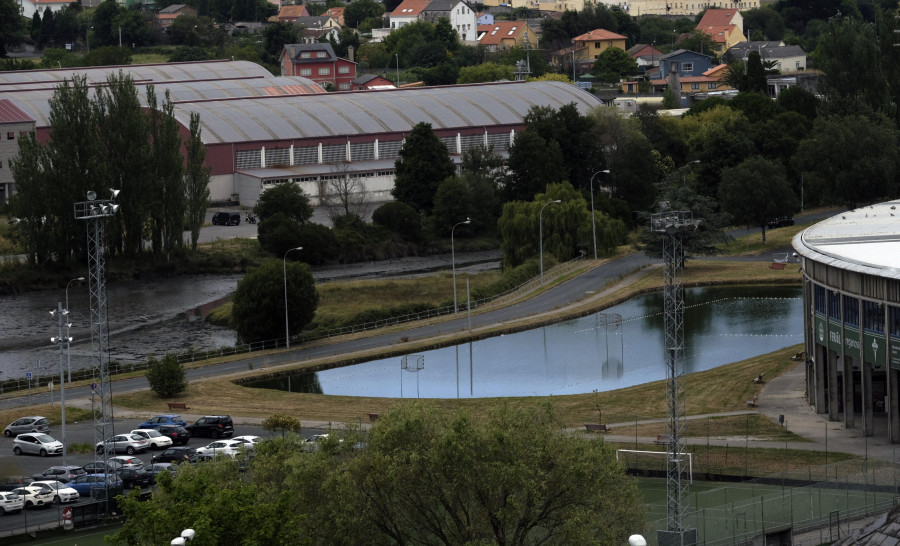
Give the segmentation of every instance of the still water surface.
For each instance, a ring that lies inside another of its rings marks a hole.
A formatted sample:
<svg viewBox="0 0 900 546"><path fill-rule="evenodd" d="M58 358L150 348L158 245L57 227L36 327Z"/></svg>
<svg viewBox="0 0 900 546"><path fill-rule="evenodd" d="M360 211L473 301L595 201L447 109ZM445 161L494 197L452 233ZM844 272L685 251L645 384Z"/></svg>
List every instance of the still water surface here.
<svg viewBox="0 0 900 546"><path fill-rule="evenodd" d="M325 371L288 376L254 383L255 387L339 395L403 398L468 398L558 395L613 390L663 379L666 375L663 347L663 294L655 293L638 297L597 314L532 330L424 352L420 370L403 370L400 356ZM766 353L802 342L802 303L800 287L716 287L685 290L685 372L689 373L706 370ZM416 369L414 357L408 357L407 368Z"/></svg>

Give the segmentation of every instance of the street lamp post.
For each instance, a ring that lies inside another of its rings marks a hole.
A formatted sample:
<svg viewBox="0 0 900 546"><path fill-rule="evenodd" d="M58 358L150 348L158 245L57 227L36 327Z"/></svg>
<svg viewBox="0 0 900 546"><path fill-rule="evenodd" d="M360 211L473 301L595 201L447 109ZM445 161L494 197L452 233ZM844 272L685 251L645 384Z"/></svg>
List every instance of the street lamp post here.
<svg viewBox="0 0 900 546"><path fill-rule="evenodd" d="M70 340L71 340L69 328L72 326L68 319L66 325L67 329L66 333L67 345L66 349L67 353L67 382L71 383L72 379L71 377L70 354ZM72 282L82 282L86 279L83 277L78 277L78 278L70 280L67 284L65 292L66 298L66 304L65 309L68 314L69 308L68 290Z"/></svg>
<svg viewBox="0 0 900 546"><path fill-rule="evenodd" d="M399 88L399 55L395 53L396 65L396 87Z"/></svg>
<svg viewBox="0 0 900 546"><path fill-rule="evenodd" d="M454 235L454 231L457 226L465 224L469 224L472 222L468 216L467 219L454 225L451 229L451 246L452 268L453 291L454 301L454 311L455 315L458 311L457 302L457 287L455 277L455 258Z"/></svg>
<svg viewBox="0 0 900 546"><path fill-rule="evenodd" d="M542 214L545 207L552 203L561 203L561 200L550 200L541 207L539 214L539 225L540 257L540 284L543 285L543 255L542 232Z"/></svg>
<svg viewBox="0 0 900 546"><path fill-rule="evenodd" d="M598 258L596 236L595 218L594 211L593 181L593 180L596 175L602 173L607 174L611 173L609 169L606 169L595 172L592 176L590 182L591 204L592 226L593 244L594 256L595 262Z"/></svg>
<svg viewBox="0 0 900 546"><path fill-rule="evenodd" d="M63 450L62 454L64 466L67 462L66 425L65 398L64 373L62 348L64 342L68 345L71 338L62 336L63 321L69 310L64 310L61 302L58 302L58 306L56 310L50 311L50 314L56 316L58 320L58 335L51 338L51 342L57 344L59 348L59 360L60 388L61 396L60 400L61 410L61 426Z"/></svg>
<svg viewBox="0 0 900 546"><path fill-rule="evenodd" d="M286 274L286 258L288 254L292 251L296 250L298 251L302 250L302 247L296 247L288 250L285 254L283 260L283 268L284 290L285 316L286 347L290 349L290 339L289 328L288 309L287 291Z"/></svg>

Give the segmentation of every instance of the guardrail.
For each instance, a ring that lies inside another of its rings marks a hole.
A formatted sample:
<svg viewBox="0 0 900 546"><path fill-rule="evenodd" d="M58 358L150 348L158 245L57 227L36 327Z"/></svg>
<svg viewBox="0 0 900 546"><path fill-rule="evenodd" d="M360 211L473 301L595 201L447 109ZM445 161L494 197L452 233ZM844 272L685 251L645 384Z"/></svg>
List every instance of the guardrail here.
<svg viewBox="0 0 900 546"><path fill-rule="evenodd" d="M377 320L359 324L304 334L292 339L302 343L356 333L453 314L453 305L444 307ZM253 343L207 350L191 350L175 355L178 363L185 363L281 348L285 347L285 338L278 338ZM471 302L471 310L488 309L501 305L507 300L514 299L540 286L540 277L536 276L531 279L502 293ZM34 376L30 382L26 379L16 378L0 381L0 393L46 388L48 383L59 380L58 374ZM130 363L109 362L110 375L146 370L150 365L149 361ZM561 276L577 268L584 260L583 255L555 266L545 272L545 277ZM72 381L90 380L93 376L92 367L72 371ZM462 302L458 307L460 314L468 310L467 302ZM165 350L157 354L166 354Z"/></svg>

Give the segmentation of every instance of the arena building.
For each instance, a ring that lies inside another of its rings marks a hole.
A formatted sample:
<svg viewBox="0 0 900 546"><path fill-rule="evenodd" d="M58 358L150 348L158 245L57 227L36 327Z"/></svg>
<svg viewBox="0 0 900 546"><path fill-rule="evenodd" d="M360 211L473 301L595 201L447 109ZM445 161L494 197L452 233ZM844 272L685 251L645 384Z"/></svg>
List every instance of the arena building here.
<svg viewBox="0 0 900 546"><path fill-rule="evenodd" d="M123 70L131 74L138 85L155 84L160 98L166 89L170 92L183 136L187 137L191 111L199 113L203 140L208 149L206 163L211 169L211 199L218 202L229 201L252 207L266 188L281 182L298 183L316 205L328 191L329 181L342 177L358 178L369 202L389 201L394 179L394 165L406 134L419 122L428 122L458 164L464 151L480 145L491 145L497 153L506 153L529 110L536 105L558 108L573 102L582 114L602 103L588 92L562 82L511 82L435 87L326 93L313 81L299 77L275 77L257 65L244 61L212 61L208 62L0 73L0 99L7 99L35 120L39 138L45 138L49 128L49 102L54 86L76 73L86 74L91 85L103 85L108 75Z"/></svg>
<svg viewBox="0 0 900 546"><path fill-rule="evenodd" d="M900 300L900 200L863 207L842 213L807 228L793 239L793 247L802 259L807 396L816 413L827 414L830 421L842 421L846 428L861 427L865 436L885 435L892 443L900 443Z"/></svg>

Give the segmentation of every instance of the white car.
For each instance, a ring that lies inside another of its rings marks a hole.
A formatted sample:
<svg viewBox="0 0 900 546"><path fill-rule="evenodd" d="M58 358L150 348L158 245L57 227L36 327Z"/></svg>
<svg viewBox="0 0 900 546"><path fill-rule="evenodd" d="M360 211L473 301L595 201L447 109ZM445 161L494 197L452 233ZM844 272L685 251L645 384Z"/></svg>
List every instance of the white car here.
<svg viewBox="0 0 900 546"><path fill-rule="evenodd" d="M172 439L162 434L158 431L153 429L135 429L130 432L130 434L140 436L148 440L150 444L150 449L164 449L173 445Z"/></svg>
<svg viewBox="0 0 900 546"><path fill-rule="evenodd" d="M246 448L251 449L255 448L257 444L263 440L261 437L257 436L250 435L241 436L233 437L232 440L238 441L243 443Z"/></svg>
<svg viewBox="0 0 900 546"><path fill-rule="evenodd" d="M28 508L36 506L46 506L54 503L54 494L51 488L31 485L14 489L12 492L17 494L24 499L24 507Z"/></svg>
<svg viewBox="0 0 900 546"><path fill-rule="evenodd" d="M18 434L13 442L13 451L15 455L30 454L36 454L43 457L49 455L62 455L63 448L63 444L46 434L38 433Z"/></svg>
<svg viewBox="0 0 900 546"><path fill-rule="evenodd" d="M127 468L137 470L143 468L145 463L142 460L135 456L129 455L124 456L113 456L108 458L111 464L117 465L123 468Z"/></svg>
<svg viewBox="0 0 900 546"><path fill-rule="evenodd" d="M16 513L21 511L24 507L24 499L16 493L9 491L0 491L0 515L4 515L8 513Z"/></svg>
<svg viewBox="0 0 900 546"><path fill-rule="evenodd" d="M108 439L104 442L98 442L96 446L96 450L98 454L103 453L104 447L109 453L124 452L129 455L147 450L150 445L149 441L143 437L129 433L117 435Z"/></svg>
<svg viewBox="0 0 900 546"><path fill-rule="evenodd" d="M243 442L230 439L226 439L224 440L217 440L212 442L206 446L197 449L196 452L200 455L210 455L214 456L223 455L227 455L231 457L235 457L243 446L247 444Z"/></svg>
<svg viewBox="0 0 900 546"><path fill-rule="evenodd" d="M79 499L79 495L78 491L61 482L53 480L54 481L37 481L32 483L31 486L44 487L49 488L53 493L53 503L61 503L74 502Z"/></svg>

